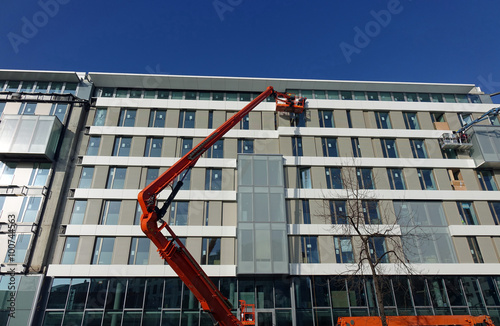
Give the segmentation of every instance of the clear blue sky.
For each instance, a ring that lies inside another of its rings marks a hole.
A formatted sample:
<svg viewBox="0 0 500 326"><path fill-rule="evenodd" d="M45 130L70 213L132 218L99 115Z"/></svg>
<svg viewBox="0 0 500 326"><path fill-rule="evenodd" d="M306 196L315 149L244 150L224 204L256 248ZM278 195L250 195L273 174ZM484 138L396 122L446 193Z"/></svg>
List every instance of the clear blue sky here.
<svg viewBox="0 0 500 326"><path fill-rule="evenodd" d="M371 0L349 1L326 0L306 1L295 0L281 1L271 0L145 1L46 0L36 1L3 1L0 16L0 68L107 72L158 73L190 75L204 75L390 81L472 83L480 85L486 93L500 91L500 0L391 0L387 1Z"/></svg>

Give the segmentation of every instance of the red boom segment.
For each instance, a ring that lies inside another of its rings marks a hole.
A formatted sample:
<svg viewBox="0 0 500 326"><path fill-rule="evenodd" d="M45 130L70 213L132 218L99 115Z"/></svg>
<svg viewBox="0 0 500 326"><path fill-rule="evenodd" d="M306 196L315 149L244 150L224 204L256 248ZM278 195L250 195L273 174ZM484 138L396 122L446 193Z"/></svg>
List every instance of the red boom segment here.
<svg viewBox="0 0 500 326"><path fill-rule="evenodd" d="M277 109L294 113L300 113L304 110L305 98L297 99L287 94L275 92L272 87L268 88L213 132L206 138L139 193L138 200L142 210L141 223L141 229L156 246L161 257L165 259L172 268L200 302L204 310L211 313L214 319L222 325L243 325L231 312L231 305L225 297L221 294L196 261L190 254L166 222L162 221L162 225L158 227L158 220L157 195L170 184L184 171L194 166L201 155L248 114L254 108L273 93L277 99ZM165 227L173 239L169 241L161 232ZM253 324L247 321L246 325Z"/></svg>

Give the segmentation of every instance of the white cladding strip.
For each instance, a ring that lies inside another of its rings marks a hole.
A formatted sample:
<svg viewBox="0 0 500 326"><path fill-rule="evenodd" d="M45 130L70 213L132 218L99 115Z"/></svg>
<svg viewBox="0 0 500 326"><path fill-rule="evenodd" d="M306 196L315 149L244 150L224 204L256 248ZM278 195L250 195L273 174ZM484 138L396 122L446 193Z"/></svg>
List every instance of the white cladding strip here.
<svg viewBox="0 0 500 326"><path fill-rule="evenodd" d="M451 236L487 236L485 237L492 236L500 236L500 225L451 225L448 227Z"/></svg>
<svg viewBox="0 0 500 326"><path fill-rule="evenodd" d="M470 159L424 159L402 158L385 158L365 157L359 158L349 157L326 157L304 156L300 157L294 156L284 156L284 165L289 166L344 166L367 167L394 167L431 168L476 168L474 160Z"/></svg>
<svg viewBox="0 0 500 326"><path fill-rule="evenodd" d="M97 98L96 107L118 107L141 108L147 109L151 108L168 109L184 109L207 110L239 111L251 102L239 101L223 101L201 100L188 100L166 99L147 99L125 98L118 98L101 97ZM266 101L260 103L257 107L252 110L256 111L275 111L275 102L264 102Z"/></svg>
<svg viewBox="0 0 500 326"><path fill-rule="evenodd" d="M66 225L65 236L141 236L145 236L139 225ZM172 225L170 226L177 236L184 237L227 237L236 238L236 226L180 226ZM161 233L168 237L169 234L164 228Z"/></svg>
<svg viewBox="0 0 500 326"><path fill-rule="evenodd" d="M438 139L446 132L450 133L453 131L439 130L419 130L397 129L387 129L365 128L331 128L309 127L278 127L279 136L293 136L297 135L306 136L327 136L350 137L361 137L378 138L382 137L401 138L427 138L425 139L433 138Z"/></svg>
<svg viewBox="0 0 500 326"><path fill-rule="evenodd" d="M348 100L325 100L315 99L313 100L307 99L307 107L311 108L328 109L340 109L376 111L393 111L434 112L453 112L460 113L465 112L480 113L484 113L495 107L495 104L482 104L460 103L449 103L417 102L389 101L370 101Z"/></svg>
<svg viewBox="0 0 500 326"><path fill-rule="evenodd" d="M149 167L156 166L160 167L171 166L181 158L171 157L130 157L108 156L84 156L81 165L102 165L109 166L107 165L118 166L134 166ZM224 168L237 168L236 159L210 158L200 158L195 167Z"/></svg>
<svg viewBox="0 0 500 326"><path fill-rule="evenodd" d="M205 138L212 133L216 129L186 128L160 128L138 127L99 126L91 126L89 132L90 135L110 135L133 136L143 136L174 137L178 138L187 137L192 137ZM232 129L225 134L222 138L240 138L263 139L276 139L280 136L277 130L252 130Z"/></svg>
<svg viewBox="0 0 500 326"><path fill-rule="evenodd" d="M170 266L166 265L63 265L53 264L48 266L47 276L56 277L177 277L177 275ZM236 265L203 265L202 268L209 277L236 277Z"/></svg>
<svg viewBox="0 0 500 326"><path fill-rule="evenodd" d="M288 235L340 235L344 236L349 235L357 235L357 234L353 227L349 225L316 224L288 224ZM377 233L391 235L401 235L401 230L399 225L386 225L383 224L379 225L366 225L360 231L365 235Z"/></svg>
<svg viewBox="0 0 500 326"><path fill-rule="evenodd" d="M128 200L132 199L137 200L137 196L140 190L136 189L90 189L76 188L73 198L78 199L105 199ZM176 200L207 200L230 201L236 201L236 191L216 191L194 190L180 190L176 196ZM171 192L165 189L158 197L159 200L166 200Z"/></svg>
<svg viewBox="0 0 500 326"><path fill-rule="evenodd" d="M449 200L453 201L462 200L467 200L471 201L475 200L490 201L499 201L499 191L464 191L442 190L365 190L366 198L384 200L382 199L391 200ZM321 199L346 199L349 198L346 189L305 189L287 188L285 194L286 198Z"/></svg>
<svg viewBox="0 0 500 326"><path fill-rule="evenodd" d="M495 275L500 273L500 264L481 264L462 263L458 264L409 264L413 274L420 275ZM331 275L352 274L358 265L354 264L344 264L323 263L319 264L290 264L290 275ZM384 270L381 274L390 275L409 275L408 270L399 264L382 264L378 266ZM368 266L364 266L363 271L363 275L370 275Z"/></svg>
<svg viewBox="0 0 500 326"><path fill-rule="evenodd" d="M495 106L495 104L448 103L407 102L389 101L369 101L347 100L333 100L307 99L307 108L332 109L367 110L402 111L406 111L455 112L459 113L463 112L482 113L486 112ZM165 99L145 99L123 98L115 98L97 97L96 107L122 107L139 108L182 109L211 110L238 111L250 102L236 101L185 100ZM253 111L275 111L275 102L261 102Z"/></svg>

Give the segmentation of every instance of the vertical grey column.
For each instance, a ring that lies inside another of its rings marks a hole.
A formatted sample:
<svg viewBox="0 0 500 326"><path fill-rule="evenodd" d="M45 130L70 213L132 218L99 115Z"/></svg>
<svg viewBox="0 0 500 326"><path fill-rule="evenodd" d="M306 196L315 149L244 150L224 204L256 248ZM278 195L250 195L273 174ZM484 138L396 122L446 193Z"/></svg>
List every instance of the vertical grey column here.
<svg viewBox="0 0 500 326"><path fill-rule="evenodd" d="M239 154L238 159L238 194L237 198L238 210L238 218L237 231L238 241L237 274L289 274L289 268L287 228L285 205L285 195L283 165L283 159L281 155L257 155Z"/></svg>

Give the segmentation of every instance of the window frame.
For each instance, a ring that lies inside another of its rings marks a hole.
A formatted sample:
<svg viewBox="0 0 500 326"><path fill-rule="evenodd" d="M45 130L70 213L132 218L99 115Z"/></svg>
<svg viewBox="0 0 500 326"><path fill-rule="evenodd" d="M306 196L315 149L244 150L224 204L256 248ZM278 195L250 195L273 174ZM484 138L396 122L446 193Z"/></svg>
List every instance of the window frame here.
<svg viewBox="0 0 500 326"><path fill-rule="evenodd" d="M205 190L215 191L219 191L222 190L222 169L220 168L208 168L206 169L205 178Z"/></svg>
<svg viewBox="0 0 500 326"><path fill-rule="evenodd" d="M322 137L321 140L323 152L323 156L326 157L338 157L338 151L337 138L333 137Z"/></svg>
<svg viewBox="0 0 500 326"><path fill-rule="evenodd" d="M149 257L150 245L151 241L147 238L143 237L132 237L131 242L129 253L128 265L149 265ZM148 249L144 252L145 247ZM138 249L142 249L141 253ZM142 256L145 254L145 257Z"/></svg>
<svg viewBox="0 0 500 326"><path fill-rule="evenodd" d="M117 156L126 157L130 156L132 141L132 137L126 136L115 136L114 144L113 147L112 156Z"/></svg>
<svg viewBox="0 0 500 326"><path fill-rule="evenodd" d="M153 128L163 128L165 127L166 117L166 112L168 111L161 109L151 109L148 123L148 127ZM163 117L159 116L159 115L163 114Z"/></svg>
<svg viewBox="0 0 500 326"><path fill-rule="evenodd" d="M106 188L104 189L125 189L125 185L127 172L127 167L110 166L108 172L108 173L106 184ZM122 173L123 175L123 179L121 179L121 178Z"/></svg>
<svg viewBox="0 0 500 326"><path fill-rule="evenodd" d="M356 168L356 172L358 183L358 188L361 189L375 189L375 184L373 178L373 173L372 168Z"/></svg>
<svg viewBox="0 0 500 326"><path fill-rule="evenodd" d="M333 114L333 110L319 110L319 126L322 128L335 128L334 118ZM328 114L326 117L325 114Z"/></svg>
<svg viewBox="0 0 500 326"><path fill-rule="evenodd" d="M163 139L163 137L147 137L146 140L145 144L144 157L162 157Z"/></svg>
<svg viewBox="0 0 500 326"><path fill-rule="evenodd" d="M392 129L392 125L391 123L389 111L375 111L375 116L376 124L378 129Z"/></svg>
<svg viewBox="0 0 500 326"><path fill-rule="evenodd" d="M390 186L391 190L406 190L406 183L404 178L403 169L399 168L387 168L387 172ZM399 173L399 176L398 176L394 174Z"/></svg>
<svg viewBox="0 0 500 326"><path fill-rule="evenodd" d="M120 111L120 113L117 126L122 127L135 127L136 117L137 113L137 109L123 108Z"/></svg>
<svg viewBox="0 0 500 326"><path fill-rule="evenodd" d="M410 147L414 158L419 159L424 159L428 158L428 154L425 145L425 139L410 139Z"/></svg>
<svg viewBox="0 0 500 326"><path fill-rule="evenodd" d="M396 139L394 138L381 138L380 140L383 154L384 158L399 158L398 152L396 144ZM391 148L392 145L392 150Z"/></svg>
<svg viewBox="0 0 500 326"><path fill-rule="evenodd" d="M419 178L420 183L422 190L437 190L437 185L435 181L434 172L433 174L433 169L424 168L420 168L418 169L417 170L417 174ZM427 177L426 175L425 177L424 173L428 173Z"/></svg>
<svg viewBox="0 0 500 326"><path fill-rule="evenodd" d="M109 265L112 263L113 259L114 246L116 237L96 237L93 250L92 253L91 265ZM111 251L107 252L109 251L103 252L102 250L104 245L106 240L107 244L111 244ZM107 256L105 261L101 261L102 255L103 253L108 254L110 254L109 261L108 263L108 257Z"/></svg>

